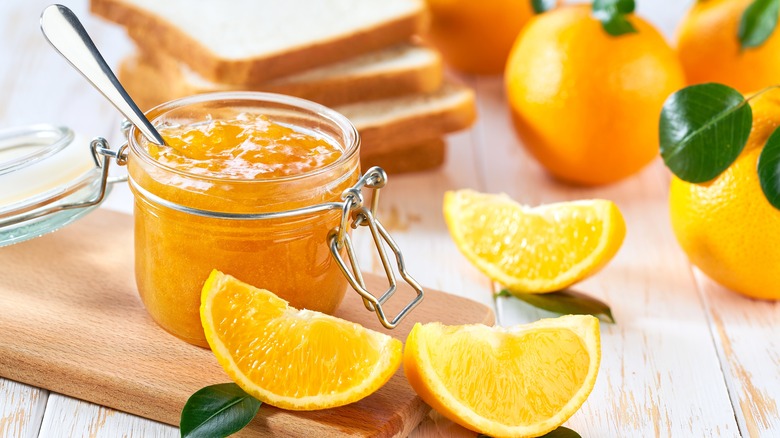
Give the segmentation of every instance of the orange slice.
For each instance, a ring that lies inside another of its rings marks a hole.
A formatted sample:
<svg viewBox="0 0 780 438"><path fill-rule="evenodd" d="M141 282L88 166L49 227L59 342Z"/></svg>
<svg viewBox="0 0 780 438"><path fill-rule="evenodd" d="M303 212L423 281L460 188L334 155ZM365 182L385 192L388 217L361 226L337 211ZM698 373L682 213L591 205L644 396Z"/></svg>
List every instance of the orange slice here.
<svg viewBox="0 0 780 438"><path fill-rule="evenodd" d="M558 427L580 408L594 387L600 362L600 341L598 320L591 316L573 315L538 321L534 323L507 328L478 325L446 326L439 323L416 324L407 339L404 355L404 370L411 385L426 403L451 420L474 431L497 437L510 436L525 437L540 436Z"/></svg>
<svg viewBox="0 0 780 438"><path fill-rule="evenodd" d="M492 279L514 291L532 293L552 292L563 289L597 272L618 252L625 235L625 222L617 206L609 200L585 200L544 205L532 208L518 204L506 195L482 194L469 189L446 193L444 200L444 215L451 234L458 248L475 266Z"/></svg>
<svg viewBox="0 0 780 438"><path fill-rule="evenodd" d="M351 403L370 395L386 383L398 368L402 358L402 342L391 337L365 328L357 324L318 312L291 308L287 302L268 291L256 288L218 271L214 270L204 285L201 300L201 319L208 342L221 365L232 379L249 394L265 403L288 410L312 410L336 407Z"/></svg>

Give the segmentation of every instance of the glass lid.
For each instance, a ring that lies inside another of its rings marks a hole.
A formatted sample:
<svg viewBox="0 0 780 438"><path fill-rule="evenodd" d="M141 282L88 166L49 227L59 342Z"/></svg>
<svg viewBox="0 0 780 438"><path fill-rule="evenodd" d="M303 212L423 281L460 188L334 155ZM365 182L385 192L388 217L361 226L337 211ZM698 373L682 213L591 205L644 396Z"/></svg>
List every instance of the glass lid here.
<svg viewBox="0 0 780 438"><path fill-rule="evenodd" d="M89 212L98 205L89 202L98 196L102 199L101 168L92 156L89 143L68 128L49 125L34 125L0 131L0 246L10 245L48 233L68 224Z"/></svg>

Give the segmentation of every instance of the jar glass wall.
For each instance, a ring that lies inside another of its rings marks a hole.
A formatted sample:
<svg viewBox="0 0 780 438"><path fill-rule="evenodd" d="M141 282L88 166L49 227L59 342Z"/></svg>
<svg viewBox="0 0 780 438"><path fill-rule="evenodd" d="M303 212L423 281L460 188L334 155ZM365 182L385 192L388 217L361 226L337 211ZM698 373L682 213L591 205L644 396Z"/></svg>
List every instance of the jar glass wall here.
<svg viewBox="0 0 780 438"><path fill-rule="evenodd" d="M335 162L299 174L263 179L222 178L192 173L161 164L149 155L147 142L137 130L130 129L128 170L130 185L135 198L135 270L138 289L148 311L158 324L181 339L197 345L207 346L199 318L201 288L212 269L218 269L251 284L270 290L297 307L331 313L337 308L346 290L347 282L330 253L327 242L328 233L339 225L341 210L335 209L284 218L246 219L235 215L282 212L332 202L339 202L343 191L355 184L359 176L359 138L355 129L345 117L323 106L304 100L275 94L242 92L199 95L166 103L150 111L146 116L158 127L207 123L213 120L231 120L242 114L263 115L271 121L326 140L344 151Z"/></svg>

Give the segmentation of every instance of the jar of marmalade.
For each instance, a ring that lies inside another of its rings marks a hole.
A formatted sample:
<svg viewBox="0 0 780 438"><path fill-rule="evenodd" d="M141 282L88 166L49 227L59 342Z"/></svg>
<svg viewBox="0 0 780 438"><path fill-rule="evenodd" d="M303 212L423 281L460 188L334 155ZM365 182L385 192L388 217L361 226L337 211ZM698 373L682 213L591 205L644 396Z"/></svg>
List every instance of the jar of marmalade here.
<svg viewBox="0 0 780 438"><path fill-rule="evenodd" d="M400 249L376 217L379 191L388 179L383 170L376 167L359 174L359 136L353 125L341 114L310 101L271 93L238 92L205 94L172 101L148 111L147 116L166 140L163 146L150 143L126 121L123 126L128 142L115 150L100 136L90 142L92 164L82 155L76 177L56 187L45 187L28 199L16 200L0 209L0 247L48 233L80 217L101 203L112 184L128 180L134 196L135 236L135 274L140 295L150 315L162 328L190 343L207 347L199 316L201 288L212 269L218 269L251 284L273 291L296 307L331 313L337 308L349 283L385 327L394 328L423 298L423 289L407 272ZM0 174L9 179L38 170L43 174L71 165L60 156L80 146L66 128L30 127L0 133L0 152L12 150L6 164L0 159ZM390 286L377 295L368 290L355 257L350 230L363 225L370 231ZM387 315L383 306L396 290L397 273L412 286L417 295L392 317ZM128 178L109 176L110 162L128 166ZM372 190L371 203L363 203L363 190ZM395 267L387 254L388 247L394 257Z"/></svg>
<svg viewBox="0 0 780 438"><path fill-rule="evenodd" d="M270 290L297 307L333 314L343 298L348 280L360 290L362 279L355 267L344 262L349 244L349 221L373 222L371 211L362 206L360 188L353 187L360 181L359 152L360 141L356 129L344 116L323 106L297 98L265 93L215 93L181 99L158 106L146 115L166 140L164 147L149 142L134 128L128 129L128 175L135 202L135 268L138 290L147 310L160 326L189 343L207 346L199 316L201 288L212 269L217 269L258 287ZM383 302L382 298L365 302L370 311ZM371 227L376 236L387 232ZM387 268L383 247L379 250Z"/></svg>

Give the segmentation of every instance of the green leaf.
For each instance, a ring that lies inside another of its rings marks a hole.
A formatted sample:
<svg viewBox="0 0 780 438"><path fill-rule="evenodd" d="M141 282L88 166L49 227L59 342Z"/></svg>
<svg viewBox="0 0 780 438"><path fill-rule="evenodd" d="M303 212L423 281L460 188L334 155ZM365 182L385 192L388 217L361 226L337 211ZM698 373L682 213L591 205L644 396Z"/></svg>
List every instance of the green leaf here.
<svg viewBox="0 0 780 438"><path fill-rule="evenodd" d="M496 295L499 296L513 296L535 307L552 312L560 314L576 314L600 316L608 322L615 323L610 307L604 302L581 293L568 290L549 293L538 294L524 293L504 289Z"/></svg>
<svg viewBox="0 0 780 438"><path fill-rule="evenodd" d="M554 0L531 0L531 4L533 9L536 14L540 14L545 12L555 7L557 2Z"/></svg>
<svg viewBox="0 0 780 438"><path fill-rule="evenodd" d="M581 438L580 434L572 430L561 426L556 429L542 436L542 438Z"/></svg>
<svg viewBox="0 0 780 438"><path fill-rule="evenodd" d="M260 406L261 402L250 396L234 383L226 383L206 387L196 392L189 398L182 411L180 426L182 438L209 438L226 437L244 428L255 416Z"/></svg>
<svg viewBox="0 0 780 438"><path fill-rule="evenodd" d="M759 157L758 164L758 171L759 181L763 192L770 204L780 210L780 129L776 129L768 139Z"/></svg>
<svg viewBox="0 0 780 438"><path fill-rule="evenodd" d="M624 34L637 32L634 26L627 20L627 15L632 13L635 8L635 4L634 0L594 0L592 7L593 16L601 22L604 29L607 33L613 36L619 36Z"/></svg>
<svg viewBox="0 0 780 438"><path fill-rule="evenodd" d="M562 426L560 426L552 431L538 438L582 438L577 432ZM483 434L479 434L476 438L491 438L490 436Z"/></svg>
<svg viewBox="0 0 780 438"><path fill-rule="evenodd" d="M661 112L659 127L661 155L668 168L680 179L694 183L706 182L718 176L736 160L746 144L752 125L752 110L742 95L737 91L727 86L714 83L707 83L684 88L671 95L666 101Z"/></svg>
<svg viewBox="0 0 780 438"><path fill-rule="evenodd" d="M760 46L771 36L777 25L780 12L780 0L754 0L746 9L741 18L738 31L738 36L740 43L742 49L756 47Z"/></svg>

